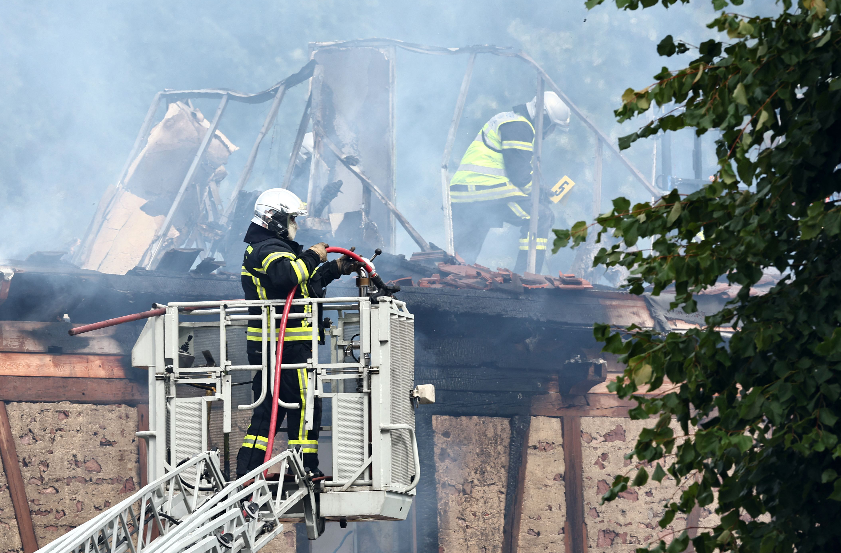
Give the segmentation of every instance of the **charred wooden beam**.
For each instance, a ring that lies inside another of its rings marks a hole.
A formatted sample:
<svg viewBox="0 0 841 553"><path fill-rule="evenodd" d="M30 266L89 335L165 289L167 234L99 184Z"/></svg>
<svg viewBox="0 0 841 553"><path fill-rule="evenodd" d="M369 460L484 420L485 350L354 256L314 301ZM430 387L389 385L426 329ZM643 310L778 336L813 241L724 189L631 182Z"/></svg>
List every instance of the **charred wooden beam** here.
<svg viewBox="0 0 841 553"><path fill-rule="evenodd" d="M529 414L532 395L517 392L497 393L477 393L443 390L436 393L436 404L423 406L423 412L432 415L463 416L508 417Z"/></svg>
<svg viewBox="0 0 841 553"><path fill-rule="evenodd" d="M547 416L551 417L584 416L627 417L629 409L637 405L635 401L623 400L612 394L588 394L572 397L553 393L532 396L530 412L532 416Z"/></svg>
<svg viewBox="0 0 841 553"><path fill-rule="evenodd" d="M0 401L31 402L53 402L66 401L78 403L136 405L148 402L147 384L123 379L101 378L28 377L0 376Z"/></svg>
<svg viewBox="0 0 841 553"><path fill-rule="evenodd" d="M563 442L565 469L564 478L565 488L566 510L565 541L568 553L587 553L587 534L584 516L583 465L581 439L580 416L563 416Z"/></svg>
<svg viewBox="0 0 841 553"><path fill-rule="evenodd" d="M506 489L506 498L504 514L503 540L502 553L513 553L517 551L520 525L525 487L529 437L531 416L516 416L511 418L511 437L509 451L509 458L508 481Z"/></svg>
<svg viewBox="0 0 841 553"><path fill-rule="evenodd" d="M129 326L117 326L92 332L76 337L69 336L68 331L72 325L62 322L8 321L0 321L0 352L19 353L42 353L92 355L128 355L137 336Z"/></svg>
<svg viewBox="0 0 841 553"><path fill-rule="evenodd" d="M418 411L416 415L416 428L421 475L413 508L417 510L417 527L418 531L416 535L417 551L439 551L438 510L434 434L432 423L432 414L425 409Z"/></svg>

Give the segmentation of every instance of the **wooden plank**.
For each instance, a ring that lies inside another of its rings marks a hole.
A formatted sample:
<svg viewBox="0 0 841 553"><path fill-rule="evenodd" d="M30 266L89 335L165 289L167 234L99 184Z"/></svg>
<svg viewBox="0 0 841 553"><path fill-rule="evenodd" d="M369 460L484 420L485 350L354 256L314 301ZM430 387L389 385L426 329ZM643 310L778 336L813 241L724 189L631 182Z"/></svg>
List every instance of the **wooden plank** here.
<svg viewBox="0 0 841 553"><path fill-rule="evenodd" d="M528 415L531 402L529 394L512 392L478 393L442 390L436 393L436 404L423 406L422 412L430 415L471 416L510 417L517 415Z"/></svg>
<svg viewBox="0 0 841 553"><path fill-rule="evenodd" d="M502 549L503 553L516 553L518 549L518 541L521 523L528 455L529 433L531 428L530 417L525 417L527 426L524 430L512 428L514 430L521 430L518 440L521 444L520 455L518 460L516 488L509 515L509 509L506 509L506 518L504 528L504 539ZM510 486L506 494L506 499L511 492ZM512 427L515 425L516 416L512 421ZM515 439L512 432L512 445Z"/></svg>
<svg viewBox="0 0 841 553"><path fill-rule="evenodd" d="M0 401L0 455L6 476L20 535L20 539L25 553L32 553L38 549L35 533L19 463L14 437L11 430L7 410L4 402Z"/></svg>
<svg viewBox="0 0 841 553"><path fill-rule="evenodd" d="M82 325L73 325L60 322L11 321L0 321L0 352L29 353L52 353L102 355L129 355L139 332L139 328L128 325L120 325L93 331L77 336L68 336L68 330L73 327Z"/></svg>
<svg viewBox="0 0 841 553"><path fill-rule="evenodd" d="M564 416L562 420L563 426L563 443L565 467L565 473L564 477L567 521L565 529L565 541L568 553L587 553L587 533L584 515L583 478L583 460L582 456L580 418L579 416Z"/></svg>
<svg viewBox="0 0 841 553"><path fill-rule="evenodd" d="M416 363L415 370L415 380L422 383L435 385L436 390L464 391L469 392L519 392L533 394L545 393L553 376L557 379L557 373L546 371L515 371L493 367L488 367L422 365Z"/></svg>
<svg viewBox="0 0 841 553"><path fill-rule="evenodd" d="M138 372L130 368L129 358L122 356L60 355L31 353L16 353L0 352L0 376L33 377L86 378L97 379L101 378L116 379L124 379Z"/></svg>
<svg viewBox="0 0 841 553"><path fill-rule="evenodd" d="M108 379L41 377L28 377L0 376L0 401L31 402L52 402L67 401L79 403L106 404L122 404L135 405L148 402L147 388L146 383L138 383L123 379Z"/></svg>
<svg viewBox="0 0 841 553"><path fill-rule="evenodd" d="M694 545L691 540L698 536L698 527L700 520L700 516L701 510L696 503L687 518L686 527L687 533L690 538L690 541L686 550L684 551L687 553L695 553Z"/></svg>

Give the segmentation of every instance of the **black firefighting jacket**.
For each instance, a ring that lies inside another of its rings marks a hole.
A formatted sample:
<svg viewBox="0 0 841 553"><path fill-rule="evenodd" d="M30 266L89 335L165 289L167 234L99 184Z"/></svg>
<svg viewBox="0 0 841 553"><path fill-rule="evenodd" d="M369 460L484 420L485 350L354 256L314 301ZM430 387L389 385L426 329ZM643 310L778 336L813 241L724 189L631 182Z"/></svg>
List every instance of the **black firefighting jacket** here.
<svg viewBox="0 0 841 553"><path fill-rule="evenodd" d="M285 299L294 286L298 287L294 298L324 297L326 286L341 275L336 260L319 265L319 255L311 250L305 250L296 241L279 239L273 233L253 223L249 227L244 240L248 245L245 251L241 274L241 282L246 300ZM313 332L317 332L306 319L289 319L284 341L312 341ZM257 351L261 350L262 334L262 324L260 320L250 320L247 331L248 351ZM311 313L311 306L293 305L289 313ZM250 307L249 314L260 315L262 310L258 307Z"/></svg>

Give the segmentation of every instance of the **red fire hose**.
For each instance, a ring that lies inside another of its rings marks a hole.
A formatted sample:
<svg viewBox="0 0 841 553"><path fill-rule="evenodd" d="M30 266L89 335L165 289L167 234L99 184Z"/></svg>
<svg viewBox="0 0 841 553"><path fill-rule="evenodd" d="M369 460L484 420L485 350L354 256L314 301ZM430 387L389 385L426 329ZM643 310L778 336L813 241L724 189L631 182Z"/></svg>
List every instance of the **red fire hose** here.
<svg viewBox="0 0 841 553"><path fill-rule="evenodd" d="M86 325L75 327L69 330L68 334L73 336L100 329L118 325L124 323L158 316L166 314L166 307L115 318ZM201 309L203 307L182 307L182 311L191 311Z"/></svg>
<svg viewBox="0 0 841 553"><path fill-rule="evenodd" d="M277 424L277 414L278 410L281 376L281 369L285 332L292 300L297 289L295 285L288 295L285 302L279 328L278 340L276 356L273 399L272 404L268 441L264 458L264 463L269 461L271 458ZM327 247L327 253L340 253L346 255L359 262L364 264L369 273L372 278L377 276L372 265L359 255L347 249L336 247ZM303 409L304 405L299 405Z"/></svg>

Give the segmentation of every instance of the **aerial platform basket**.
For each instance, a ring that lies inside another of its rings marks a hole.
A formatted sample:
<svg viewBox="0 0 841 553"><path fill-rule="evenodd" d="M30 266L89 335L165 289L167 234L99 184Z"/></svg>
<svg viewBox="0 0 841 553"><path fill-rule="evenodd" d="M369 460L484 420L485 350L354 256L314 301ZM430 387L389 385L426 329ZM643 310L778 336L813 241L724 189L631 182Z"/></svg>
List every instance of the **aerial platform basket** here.
<svg viewBox="0 0 841 553"><path fill-rule="evenodd" d="M304 470L301 452L289 448L236 481L230 481L224 456L236 453L236 445L227 452L234 410L251 410L272 397L275 370L276 332L282 316L284 300L169 303L160 315L148 319L132 351L132 366L148 369L149 399L149 430L137 434L147 442L147 487L42 549L46 552L234 552L256 552L280 532L282 521L305 522L310 540L322 534L325 521L405 520L421 473L413 419L416 404L435 401L432 386L414 386L414 319L403 302L387 296L293 299L293 305L305 305L304 313L290 314L290 320L302 319L318 330L318 313L334 321L322 332L329 355L318 356L319 331L313 332L313 358L302 364L282 364L281 370L306 370L308 380L305 413L307 429L313 428L313 399L320 397L332 416L332 476L313 480ZM264 345L262 364L250 366L244 353L246 327L251 320L261 320ZM226 445L224 454L210 447L210 413L219 418ZM234 384L251 380L252 373L263 380L263 395L245 400L242 392L251 388ZM249 315L249 307L259 307L260 315Z"/></svg>

